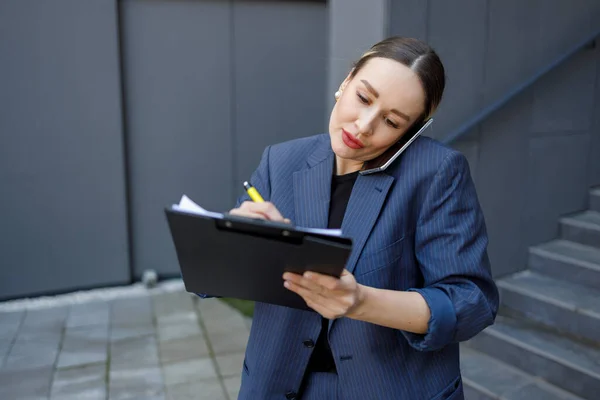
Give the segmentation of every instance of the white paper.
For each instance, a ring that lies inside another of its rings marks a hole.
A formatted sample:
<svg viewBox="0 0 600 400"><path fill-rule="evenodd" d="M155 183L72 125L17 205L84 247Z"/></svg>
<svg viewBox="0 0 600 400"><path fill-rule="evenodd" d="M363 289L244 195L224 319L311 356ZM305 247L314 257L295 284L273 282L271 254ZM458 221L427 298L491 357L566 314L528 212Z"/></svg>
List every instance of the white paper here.
<svg viewBox="0 0 600 400"><path fill-rule="evenodd" d="M340 236L343 234L342 233L341 229L332 229L314 228L296 227L296 229L306 233L319 234L333 236Z"/></svg>
<svg viewBox="0 0 600 400"><path fill-rule="evenodd" d="M206 216L216 218L222 219L224 214L215 212L208 211L203 208L190 199L187 195L183 195L178 205L173 205L173 209L175 210L187 212Z"/></svg>
<svg viewBox="0 0 600 400"><path fill-rule="evenodd" d="M224 217L222 213L213 212L205 209L193 201L187 196L183 195L179 203L172 206L174 210L186 212L216 218L222 219ZM333 236L341 236L342 232L341 229L334 229L312 228L301 227L295 226L294 228L299 231L306 233L315 234L319 234Z"/></svg>

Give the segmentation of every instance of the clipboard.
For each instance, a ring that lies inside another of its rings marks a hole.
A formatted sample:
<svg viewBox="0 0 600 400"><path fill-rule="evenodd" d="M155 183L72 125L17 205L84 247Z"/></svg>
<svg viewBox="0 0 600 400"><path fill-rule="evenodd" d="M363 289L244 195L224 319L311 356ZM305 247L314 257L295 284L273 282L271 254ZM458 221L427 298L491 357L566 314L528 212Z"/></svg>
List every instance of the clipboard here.
<svg viewBox="0 0 600 400"><path fill-rule="evenodd" d="M347 237L308 232L293 225L223 214L219 217L196 214L172 208L165 208L166 217L176 251L184 285L187 291L193 293L202 293L213 296L236 298L312 311L300 296L284 287L282 275L287 271L301 274L308 270L337 277L341 275L352 249L352 240Z"/></svg>

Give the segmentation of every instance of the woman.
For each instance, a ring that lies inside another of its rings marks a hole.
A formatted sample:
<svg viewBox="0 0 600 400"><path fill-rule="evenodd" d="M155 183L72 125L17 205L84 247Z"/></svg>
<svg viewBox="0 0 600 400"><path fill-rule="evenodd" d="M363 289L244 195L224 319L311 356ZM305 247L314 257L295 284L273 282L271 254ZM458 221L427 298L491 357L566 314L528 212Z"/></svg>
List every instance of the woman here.
<svg viewBox="0 0 600 400"><path fill-rule="evenodd" d="M360 59L338 89L330 120L329 133L295 140L268 147L251 181L267 202L255 203L243 196L232 214L278 221L290 220L299 226L341 228L344 235L352 237L354 248L340 279L314 273L282 275L285 287L301 296L316 313L257 303L244 363L239 399L358 399L463 399L458 343L470 338L495 321L499 297L489 269L485 224L465 157L459 153L427 137L419 137L383 172L361 175L360 171L386 158L405 135L411 135L432 117L441 100L445 82L443 65L433 49L418 40L394 37L376 44Z"/></svg>

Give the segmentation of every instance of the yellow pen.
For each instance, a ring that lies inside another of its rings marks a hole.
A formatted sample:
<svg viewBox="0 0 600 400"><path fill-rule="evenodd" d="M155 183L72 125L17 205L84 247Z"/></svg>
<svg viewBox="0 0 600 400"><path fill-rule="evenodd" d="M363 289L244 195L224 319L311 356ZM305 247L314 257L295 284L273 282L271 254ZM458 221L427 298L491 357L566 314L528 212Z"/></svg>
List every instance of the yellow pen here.
<svg viewBox="0 0 600 400"><path fill-rule="evenodd" d="M246 181L243 184L247 192L251 199L255 202L264 202L264 200L258 191Z"/></svg>

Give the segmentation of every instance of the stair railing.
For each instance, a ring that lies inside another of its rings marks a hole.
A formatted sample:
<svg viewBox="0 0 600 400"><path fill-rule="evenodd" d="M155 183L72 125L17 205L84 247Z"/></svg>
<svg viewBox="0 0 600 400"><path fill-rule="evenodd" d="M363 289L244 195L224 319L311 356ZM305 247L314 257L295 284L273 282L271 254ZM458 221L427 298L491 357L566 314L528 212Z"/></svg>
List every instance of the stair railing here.
<svg viewBox="0 0 600 400"><path fill-rule="evenodd" d="M565 53L536 72L531 76L516 86L500 99L491 103L450 133L440 140L445 143L451 143L457 140L466 134L486 119L490 115L502 107L514 98L530 87L541 78L561 65L576 54L585 49L595 47L597 38L600 36L600 30L582 41Z"/></svg>

